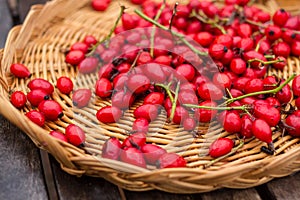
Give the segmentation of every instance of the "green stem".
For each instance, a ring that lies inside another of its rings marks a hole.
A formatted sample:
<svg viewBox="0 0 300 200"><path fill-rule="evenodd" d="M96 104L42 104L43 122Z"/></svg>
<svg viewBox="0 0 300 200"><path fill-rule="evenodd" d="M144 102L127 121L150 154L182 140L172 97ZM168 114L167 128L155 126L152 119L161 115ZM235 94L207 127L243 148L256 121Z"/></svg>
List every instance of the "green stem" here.
<svg viewBox="0 0 300 200"><path fill-rule="evenodd" d="M170 89L170 87L171 83L170 85L171 81L167 86L163 84L158 84L158 83L154 85L157 86L158 86L162 88L166 91L169 98L170 98L171 102L174 102L174 98Z"/></svg>
<svg viewBox="0 0 300 200"><path fill-rule="evenodd" d="M239 149L243 147L244 143L244 140L240 140L240 141L239 145L231 150L231 152L229 152L229 153L215 159L210 162L203 167L206 168L221 160L230 156L236 153Z"/></svg>
<svg viewBox="0 0 300 200"><path fill-rule="evenodd" d="M251 59L247 61L249 63L257 61L258 62L262 63L264 65L268 65L280 62L284 62L283 61L279 59L277 60L265 61L255 58L253 59Z"/></svg>
<svg viewBox="0 0 300 200"><path fill-rule="evenodd" d="M180 82L177 82L175 93L174 100L173 98L171 111L170 118L169 116L170 121L173 121L174 116L176 108L178 97L178 95L180 87Z"/></svg>
<svg viewBox="0 0 300 200"><path fill-rule="evenodd" d="M191 13L191 17L195 17L196 18L200 21L204 23L209 24L218 29L223 33L221 34L227 34L226 30L222 27L224 26L219 25L217 21L214 21L206 20L207 17L205 17L199 16L193 9L192 15ZM219 19L218 21L220 21Z"/></svg>
<svg viewBox="0 0 300 200"><path fill-rule="evenodd" d="M193 108L205 109L214 110L241 110L245 111L247 110L247 106L244 105L242 106L225 107L217 107L207 106L203 106L192 104L183 104L184 107Z"/></svg>
<svg viewBox="0 0 300 200"><path fill-rule="evenodd" d="M295 78L296 74L295 72L294 74L293 74L279 86L278 87L271 90L268 90L256 92L250 93L237 97L230 99L229 99L224 103L227 105L234 102L235 101L240 100L244 98L258 95L265 94L274 94L278 92L286 85L292 80Z"/></svg>
<svg viewBox="0 0 300 200"><path fill-rule="evenodd" d="M150 54L152 58L154 55L154 38L156 30L156 29L154 26L152 29L150 41ZM161 15L163 10L165 9L166 4L166 0L164 0L163 3L157 13L154 19L156 21L158 20Z"/></svg>
<svg viewBox="0 0 300 200"><path fill-rule="evenodd" d="M119 22L120 21L123 14L126 8L124 5L119 6L121 7L120 13L117 19L114 24L114 25L111 29L109 33L105 38L100 41L99 41L94 45L93 46L90 52L86 55L87 57L93 55L93 54L95 51L98 45L99 45L105 41L110 39L116 28Z"/></svg>
<svg viewBox="0 0 300 200"><path fill-rule="evenodd" d="M172 30L170 30L166 27L152 19L145 15L142 11L138 10L134 10L136 11L134 12L142 18L160 28L163 30L168 31L173 35L178 36L180 40L188 46L192 51L198 55L207 56L208 56L208 53L206 52L202 52L195 48L191 43L186 40L184 35Z"/></svg>
<svg viewBox="0 0 300 200"><path fill-rule="evenodd" d="M142 52L142 50L139 50L132 64L131 65L130 70L128 71L130 71L134 68L139 57Z"/></svg>

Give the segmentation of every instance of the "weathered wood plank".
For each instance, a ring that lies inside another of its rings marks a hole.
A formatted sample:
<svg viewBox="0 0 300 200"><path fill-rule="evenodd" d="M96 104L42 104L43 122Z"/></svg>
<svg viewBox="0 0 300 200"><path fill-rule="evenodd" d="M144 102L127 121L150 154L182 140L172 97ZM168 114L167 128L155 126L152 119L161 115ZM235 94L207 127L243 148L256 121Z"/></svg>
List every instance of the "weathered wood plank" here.
<svg viewBox="0 0 300 200"><path fill-rule="evenodd" d="M200 200L201 198L199 194L193 194L195 195L189 194L176 194L168 193L160 191L155 190L142 192L136 192L124 190L126 198L126 199L131 200L137 200L141 199L146 200L151 200L155 199L164 200L191 200L195 199L196 200Z"/></svg>
<svg viewBox="0 0 300 200"><path fill-rule="evenodd" d="M1 116L0 117L0 153L0 199L47 199L47 194L43 178L42 169L39 157L39 153L38 149L30 139L16 127L14 126L8 121Z"/></svg>
<svg viewBox="0 0 300 200"><path fill-rule="evenodd" d="M296 174L282 178L275 179L266 184L268 185L267 186L274 197L278 200L286 200L284 199L293 200L299 200L300 198L300 192L298 188L299 188L300 184L300 172L296 173Z"/></svg>
<svg viewBox="0 0 300 200"><path fill-rule="evenodd" d="M6 40L7 36L8 33L11 28L12 24L12 21L7 4L6 5L6 0L0 0L0 34L0 48L3 48Z"/></svg>
<svg viewBox="0 0 300 200"><path fill-rule="evenodd" d="M203 193L202 196L201 194L202 200L214 200L218 199L227 200L261 200L261 198L257 191L253 188L249 189L240 189L242 190L234 189L222 189L215 191L207 193Z"/></svg>
<svg viewBox="0 0 300 200"><path fill-rule="evenodd" d="M56 182L57 187L59 196L61 200L78 199L92 200L95 199L112 200L116 200L121 199L117 186L114 185L105 180L100 178L88 177L87 176L77 177L73 175L70 175L62 170L58 162L50 155L50 160L52 164L53 171Z"/></svg>

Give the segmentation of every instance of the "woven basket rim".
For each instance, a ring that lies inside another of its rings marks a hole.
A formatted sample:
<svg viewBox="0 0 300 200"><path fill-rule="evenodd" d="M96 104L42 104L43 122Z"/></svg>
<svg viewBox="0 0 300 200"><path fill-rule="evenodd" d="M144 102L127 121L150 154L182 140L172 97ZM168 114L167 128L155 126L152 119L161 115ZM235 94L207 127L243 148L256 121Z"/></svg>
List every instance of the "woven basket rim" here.
<svg viewBox="0 0 300 200"><path fill-rule="evenodd" d="M182 168L160 169L152 170L133 168L140 173L133 173L134 169L126 172L118 171L110 168L103 165L104 173L101 173L102 177L124 188L132 190L146 190L157 189L169 192L180 193L195 193L214 190L222 187L237 188L245 188L251 186L259 185L279 176L270 174L261 178L258 173L263 174L272 169L277 165L281 164L287 157L292 161L297 159L300 154L300 145L296 146L282 154L274 156L268 156L263 159L246 163L241 163L238 169L233 167L229 168L221 168L216 171L208 169L188 168ZM0 83L2 87L0 87L0 112L3 116L16 125L28 135L37 147L44 149L53 155L57 161L61 163L62 169L71 174L80 176L84 174L93 175L94 169L92 169L90 173L88 167L80 166L80 162L99 162L116 164L120 164L120 161L116 161L95 157L72 145L61 141L50 136L46 130L38 126L26 118L25 115L20 115L20 111L11 105L8 98L10 90L6 74L5 73L8 69L9 64L21 56L26 43L31 40L33 29L37 28L35 23L46 22L45 19L41 20L43 15L56 6L69 5L62 0L55 0L42 5L33 6L28 15L23 25L17 26L11 29L9 33L5 48L0 50L0 58L1 62L0 69ZM249 172L253 172L257 176L256 183L251 183L247 186L243 185L226 185L226 181L224 185L210 185L206 187L183 183L178 185L184 188L191 187L191 190L180 190L176 187L170 188L162 186L160 177L169 178L173 175L178 178L172 179L176 185L176 180L186 180L193 179L193 175L199 175L195 179L199 178L205 180L224 177L224 173L231 174L229 173L242 175ZM52 149L48 148L54 146L56 151L68 152L64 154L55 154ZM88 0L84 0L77 8L79 8L87 4ZM158 177L158 181L148 180L150 176ZM284 176L293 173L296 169L281 175ZM69 157L76 154L77 158L72 160ZM118 178L113 176L113 172L119 174ZM146 184L141 184L143 180L150 181ZM132 181L137 187L129 184L128 181ZM272 0L268 3L274 5L274 1ZM121 165L128 165L121 162ZM111 173L105 173L105 170ZM125 169L131 168L127 166ZM29 32L31 34L24 34Z"/></svg>

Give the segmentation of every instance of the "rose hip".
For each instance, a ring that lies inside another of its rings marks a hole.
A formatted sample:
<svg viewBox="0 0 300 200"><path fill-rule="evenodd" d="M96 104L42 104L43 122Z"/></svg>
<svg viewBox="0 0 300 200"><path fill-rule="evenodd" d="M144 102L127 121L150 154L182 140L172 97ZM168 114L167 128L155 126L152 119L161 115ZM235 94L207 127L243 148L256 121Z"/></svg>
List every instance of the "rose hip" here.
<svg viewBox="0 0 300 200"><path fill-rule="evenodd" d="M64 76L60 77L57 81L56 87L57 87L59 91L63 94L68 94L72 92L73 88L73 84L72 80L69 77Z"/></svg>
<svg viewBox="0 0 300 200"><path fill-rule="evenodd" d="M52 130L49 134L53 137L62 141L67 142L68 142L68 140L66 136L64 136L66 135L58 131L53 130L53 132Z"/></svg>
<svg viewBox="0 0 300 200"><path fill-rule="evenodd" d="M44 90L47 94L51 95L54 91L54 88L52 84L48 81L44 79L40 78L36 78L32 80L27 84L27 87L31 90L39 89Z"/></svg>
<svg viewBox="0 0 300 200"><path fill-rule="evenodd" d="M31 74L29 70L25 65L19 63L15 63L11 65L10 68L10 72L15 76L19 78L28 78L32 75Z"/></svg>
<svg viewBox="0 0 300 200"><path fill-rule="evenodd" d="M46 119L51 121L55 121L63 116L63 111L61 106L56 101L52 100L43 100L38 106L38 110L44 115Z"/></svg>
<svg viewBox="0 0 300 200"><path fill-rule="evenodd" d="M146 168L146 162L144 157L141 151L133 147L127 147L121 151L120 157L120 161L133 165L144 168Z"/></svg>
<svg viewBox="0 0 300 200"><path fill-rule="evenodd" d="M27 99L25 94L21 91L16 91L12 93L10 99L11 103L17 108L19 108L19 109L24 107L26 103Z"/></svg>
<svg viewBox="0 0 300 200"><path fill-rule="evenodd" d="M234 146L234 141L228 138L220 138L216 140L210 145L209 151L209 155L214 158L216 158L225 155L231 151Z"/></svg>
<svg viewBox="0 0 300 200"><path fill-rule="evenodd" d="M50 97L44 90L40 89L33 89L35 90L31 90L27 95L27 98L31 105L35 107L36 107L44 100L49 100L50 98Z"/></svg>
<svg viewBox="0 0 300 200"><path fill-rule="evenodd" d="M73 92L72 99L73 105L79 108L82 108L88 105L90 101L92 94L91 90L90 89L86 89L82 88L83 89L78 89Z"/></svg>
<svg viewBox="0 0 300 200"><path fill-rule="evenodd" d="M69 143L73 144L75 146L80 146L84 144L85 143L85 139L86 137L84 132L83 129L78 126L74 124L71 124L66 127L65 132L66 137Z"/></svg>
<svg viewBox="0 0 300 200"><path fill-rule="evenodd" d="M116 122L120 119L122 115L122 111L118 108L114 106L105 106L98 110L96 114L96 117L100 122L105 123L112 123Z"/></svg>
<svg viewBox="0 0 300 200"><path fill-rule="evenodd" d="M162 169L163 168L173 168L182 167L186 167L186 163L187 164L184 158L181 156L177 154L173 153L166 153L162 155L161 155L156 163L158 168Z"/></svg>
<svg viewBox="0 0 300 200"><path fill-rule="evenodd" d="M24 115L27 117L33 122L39 126L41 127L44 126L45 122L45 118L43 114L41 112L34 110L32 110L28 112Z"/></svg>
<svg viewBox="0 0 300 200"><path fill-rule="evenodd" d="M102 157L105 158L116 160L118 160L121 152L121 144L119 140L117 138L113 137L105 141L102 148Z"/></svg>

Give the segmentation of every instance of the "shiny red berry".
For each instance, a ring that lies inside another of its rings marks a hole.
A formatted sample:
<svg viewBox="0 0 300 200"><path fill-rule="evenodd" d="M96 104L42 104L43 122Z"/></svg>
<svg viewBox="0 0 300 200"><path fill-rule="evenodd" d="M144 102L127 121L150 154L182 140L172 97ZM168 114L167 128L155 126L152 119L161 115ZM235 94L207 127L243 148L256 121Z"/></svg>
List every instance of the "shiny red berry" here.
<svg viewBox="0 0 300 200"><path fill-rule="evenodd" d="M82 53L87 53L89 48L89 47L86 43L82 42L75 42L77 43L72 44L70 48L71 52L73 50L78 50L84 52Z"/></svg>
<svg viewBox="0 0 300 200"><path fill-rule="evenodd" d="M61 77L57 80L56 86L61 93L64 94L68 94L72 92L73 90L73 84L72 80L69 77L63 76Z"/></svg>
<svg viewBox="0 0 300 200"><path fill-rule="evenodd" d="M94 57L86 57L88 58L84 58L78 65L78 71L83 74L87 74L92 73L96 71L99 63L98 59Z"/></svg>
<svg viewBox="0 0 300 200"><path fill-rule="evenodd" d="M34 110L32 110L30 111L25 114L30 120L36 124L41 127L44 126L45 122L45 117L41 112Z"/></svg>
<svg viewBox="0 0 300 200"><path fill-rule="evenodd" d="M245 115L243 115L241 119L242 124L240 133L241 133L242 136L246 138L251 138L253 136L252 129L252 123L253 123L250 116L247 114Z"/></svg>
<svg viewBox="0 0 300 200"><path fill-rule="evenodd" d="M90 89L86 89L82 88L83 89L78 89L74 91L72 95L72 99L73 105L79 108L82 108L88 105L90 101L92 94L91 90Z"/></svg>
<svg viewBox="0 0 300 200"><path fill-rule="evenodd" d="M175 153L166 153L159 157L159 158L156 164L157 164L157 167L161 169L164 168L171 168L186 167L187 162L186 161L183 157Z"/></svg>
<svg viewBox="0 0 300 200"><path fill-rule="evenodd" d="M100 97L103 98L105 98L111 96L113 87L110 81L106 78L101 78L96 81L95 90L95 94Z"/></svg>
<svg viewBox="0 0 300 200"><path fill-rule="evenodd" d="M43 113L46 119L49 120L54 121L63 116L63 111L61 106L56 101L52 100L43 100L38 106L38 110L42 113Z"/></svg>
<svg viewBox="0 0 300 200"><path fill-rule="evenodd" d="M262 119L255 119L252 125L252 132L255 137L260 140L267 143L267 144L271 144L272 142L272 131L270 127L266 121Z"/></svg>
<svg viewBox="0 0 300 200"><path fill-rule="evenodd" d="M16 91L12 93L10 99L11 103L17 108L23 108L25 106L27 99L25 94L21 91Z"/></svg>
<svg viewBox="0 0 300 200"><path fill-rule="evenodd" d="M223 124L224 130L230 133L239 133L241 130L242 122L240 117L238 113L236 112L227 112L225 116Z"/></svg>
<svg viewBox="0 0 300 200"><path fill-rule="evenodd" d="M82 128L74 124L71 124L67 126L65 130L65 134L69 143L73 144L75 146L79 146L84 144L85 142L85 137L86 139L85 133Z"/></svg>
<svg viewBox="0 0 300 200"><path fill-rule="evenodd" d="M32 106L37 107L41 102L45 100L49 100L50 98L50 97L44 90L38 89L34 89L36 90L32 90L27 94L27 98L29 102L30 102Z"/></svg>
<svg viewBox="0 0 300 200"><path fill-rule="evenodd" d="M68 52L65 59L66 63L73 65L74 65L74 66L79 64L83 59L84 61L85 56L84 52L83 52L79 50L73 50L69 52Z"/></svg>
<svg viewBox="0 0 300 200"><path fill-rule="evenodd" d="M225 155L231 151L234 146L234 141L228 138L220 138L216 140L210 145L209 151L209 155L214 158L216 158Z"/></svg>
<svg viewBox="0 0 300 200"><path fill-rule="evenodd" d="M158 160L162 155L167 153L166 150L159 146L154 144L146 144L141 147L141 150L144 156L147 163L153 165L155 165Z"/></svg>
<svg viewBox="0 0 300 200"><path fill-rule="evenodd" d="M19 78L28 78L32 75L31 74L29 70L25 65L19 63L15 63L11 65L10 68L10 72L15 76Z"/></svg>
<svg viewBox="0 0 300 200"><path fill-rule="evenodd" d="M144 168L146 168L146 162L144 157L141 151L136 148L132 147L129 147L122 150L120 156L120 161L133 165Z"/></svg>
<svg viewBox="0 0 300 200"><path fill-rule="evenodd" d="M237 74L243 74L246 70L247 66L245 61L243 59L239 58L236 58L232 59L232 60L230 64L230 70Z"/></svg>
<svg viewBox="0 0 300 200"><path fill-rule="evenodd" d="M300 96L300 75L298 75L293 79L292 84L292 90L294 95L296 96Z"/></svg>
<svg viewBox="0 0 300 200"><path fill-rule="evenodd" d="M136 132L132 134L127 137L123 142L121 147L124 149L126 147L134 147L140 149L144 144L145 146L146 140L146 133L144 132Z"/></svg>
<svg viewBox="0 0 300 200"><path fill-rule="evenodd" d="M104 11L108 8L110 1L111 0L92 0L91 3L92 8L97 11Z"/></svg>
<svg viewBox="0 0 300 200"><path fill-rule="evenodd" d="M53 137L62 141L67 142L68 142L68 140L66 136L64 136L66 135L58 131L54 131L54 130L49 133L52 137Z"/></svg>
<svg viewBox="0 0 300 200"><path fill-rule="evenodd" d="M48 81L44 79L40 78L36 78L32 80L27 84L27 87L31 90L39 89L44 90L47 94L51 95L54 91L54 88L52 84Z"/></svg>
<svg viewBox="0 0 300 200"><path fill-rule="evenodd" d="M275 25L269 25L265 30L265 34L267 38L271 41L274 41L280 38L282 33L281 29L279 29L281 28Z"/></svg>
<svg viewBox="0 0 300 200"><path fill-rule="evenodd" d="M146 104L142 105L138 107L134 110L134 114L133 112L135 118L144 118L148 120L149 122L155 120L157 118L158 114L158 107L155 105L149 104Z"/></svg>
<svg viewBox="0 0 300 200"><path fill-rule="evenodd" d="M117 138L113 137L105 141L102 148L102 157L105 158L116 160L118 160L121 152L121 143Z"/></svg>
<svg viewBox="0 0 300 200"><path fill-rule="evenodd" d="M116 122L120 119L122 115L122 111L118 108L114 106L105 106L98 110L96 114L96 117L100 122L105 123L112 123Z"/></svg>
<svg viewBox="0 0 300 200"><path fill-rule="evenodd" d="M287 12L282 8L278 10L273 14L272 20L274 24L280 27L284 26L289 18L290 16L291 15Z"/></svg>
<svg viewBox="0 0 300 200"><path fill-rule="evenodd" d="M300 137L300 116L299 116L295 114L292 114L288 116L285 121L288 126L287 130L289 134L295 137Z"/></svg>
<svg viewBox="0 0 300 200"><path fill-rule="evenodd" d="M146 75L140 74L131 74L128 79L127 86L129 89L131 91L137 94L140 94L148 90L150 86L150 80Z"/></svg>
<svg viewBox="0 0 300 200"><path fill-rule="evenodd" d="M147 133L148 131L149 125L149 121L147 119L143 118L137 118L133 123L132 127L132 131L141 132Z"/></svg>

